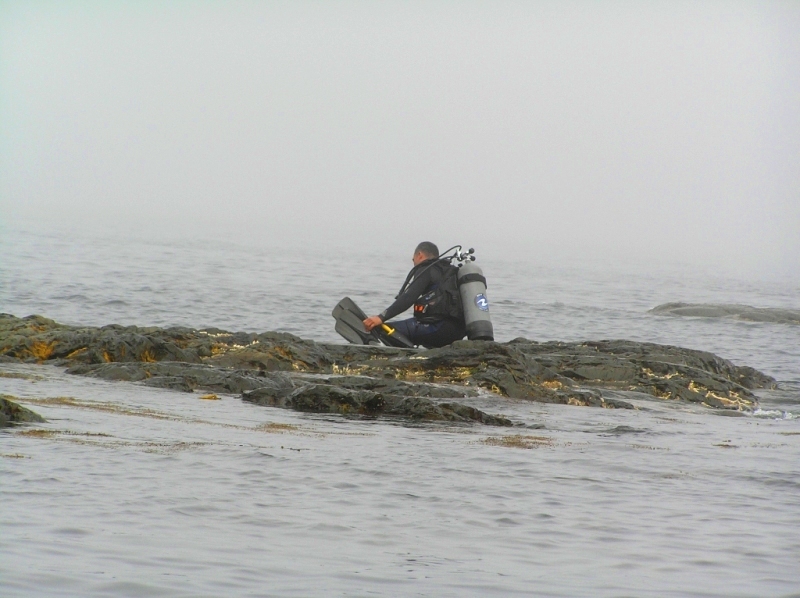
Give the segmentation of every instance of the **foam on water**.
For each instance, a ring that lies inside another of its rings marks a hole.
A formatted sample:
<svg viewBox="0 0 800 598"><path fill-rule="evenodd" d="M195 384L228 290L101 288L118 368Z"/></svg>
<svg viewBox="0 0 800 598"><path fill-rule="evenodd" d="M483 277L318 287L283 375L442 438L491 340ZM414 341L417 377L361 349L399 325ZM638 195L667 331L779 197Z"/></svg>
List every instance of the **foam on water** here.
<svg viewBox="0 0 800 598"><path fill-rule="evenodd" d="M752 415L755 417L760 417L776 419L794 419L798 417L798 415L790 412L772 409L773 410L765 410L761 408L754 410Z"/></svg>
<svg viewBox="0 0 800 598"><path fill-rule="evenodd" d="M796 288L699 279L635 277L507 262L483 262L499 340L522 336L543 340L627 338L709 350L779 378L780 389L758 392L763 406L753 416L730 417L696 406L633 397L640 410L609 410L529 403L484 395L470 400L479 408L511 417L519 426L510 430L476 426L412 425L399 421L327 417L256 406L224 394L219 401L200 400L198 395L72 376L52 366L0 364L0 390L48 418L48 424L0 432L0 593L4 596L507 596L782 596L800 589L798 518L800 514L800 327L766 323L657 317L646 310L671 300L795 308ZM0 310L18 315L39 313L65 323L212 326L233 330L285 330L316 340L339 341L332 329L331 308L346 293L370 311L383 309L405 277L406 255L366 264L357 254L329 256L246 248L224 243L143 243L21 234L2 240Z"/></svg>

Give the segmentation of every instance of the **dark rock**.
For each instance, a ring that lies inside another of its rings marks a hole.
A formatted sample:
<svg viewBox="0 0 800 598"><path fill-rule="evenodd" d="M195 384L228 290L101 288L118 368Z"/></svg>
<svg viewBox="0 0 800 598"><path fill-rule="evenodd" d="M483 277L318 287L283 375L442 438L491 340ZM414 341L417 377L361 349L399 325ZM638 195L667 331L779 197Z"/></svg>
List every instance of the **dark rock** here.
<svg viewBox="0 0 800 598"><path fill-rule="evenodd" d="M800 324L800 310L796 309L774 308L761 308L738 304L697 304L675 302L660 305L652 309L648 313L659 315L691 317L718 318L731 318L744 321L789 324Z"/></svg>
<svg viewBox="0 0 800 598"><path fill-rule="evenodd" d="M539 362L530 358L516 346L485 341L459 341L448 347L423 351L412 354L405 353L385 360L379 354L365 361L349 364L347 369L378 378L398 379L435 384L464 385L468 388L480 388L504 396L541 402L567 404L586 406L591 405L612 408L632 408L631 404L618 400L605 400L598 391L587 389L578 389L572 381Z"/></svg>
<svg viewBox="0 0 800 598"><path fill-rule="evenodd" d="M624 425L620 425L609 429L605 431L602 435L620 436L626 434L639 434L646 433L647 430L640 429L629 426Z"/></svg>
<svg viewBox="0 0 800 598"><path fill-rule="evenodd" d="M19 423L42 423L46 421L43 417L11 400L7 395L0 395L0 428L5 427Z"/></svg>
<svg viewBox="0 0 800 598"><path fill-rule="evenodd" d="M369 416L399 416L416 420L461 422L474 421L489 425L508 426L512 425L511 421L503 417L490 415L479 410L456 402L437 402L427 398L434 395L459 396L458 392L449 392L442 387L432 393L432 387L401 382L383 383L363 377L341 376L326 378L325 382L309 383L301 378L295 378L294 383L288 375L284 374L270 379L267 386L243 393L243 400L263 405L289 408L306 412Z"/></svg>
<svg viewBox="0 0 800 598"><path fill-rule="evenodd" d="M198 389L214 392L241 393L247 401L308 411L344 413L369 416L378 414L449 421L491 421L492 417L453 401L486 393L530 401L611 408L633 408L626 398L636 392L666 400L679 400L727 410L752 410L757 404L753 389L774 387L776 381L752 368L735 365L711 353L663 345L617 340L576 343L539 343L522 338L507 343L460 341L442 349L422 350L317 343L284 333L234 333L212 329L105 326L100 328L66 326L36 315L23 318L0 314L0 357L65 365L70 373L187 391Z"/></svg>
<svg viewBox="0 0 800 598"><path fill-rule="evenodd" d="M197 388L216 392L239 393L264 386L263 376L256 372L240 371L214 367L209 365L174 362L160 362L158 363L128 363L80 364L67 369L67 373L76 374L109 380L141 382L149 386L174 389L190 392Z"/></svg>
<svg viewBox="0 0 800 598"><path fill-rule="evenodd" d="M751 409L758 403L751 390L757 388L775 388L775 380L751 368L737 366L708 352L670 346L619 340L590 342L571 344L555 342L541 344L521 339L511 341L523 352L540 362L585 386L642 392L664 399L678 399L726 409Z"/></svg>
<svg viewBox="0 0 800 598"><path fill-rule="evenodd" d="M181 391L184 392L193 392L196 386L191 378L179 376L155 376L157 377L147 378L142 382L147 386Z"/></svg>

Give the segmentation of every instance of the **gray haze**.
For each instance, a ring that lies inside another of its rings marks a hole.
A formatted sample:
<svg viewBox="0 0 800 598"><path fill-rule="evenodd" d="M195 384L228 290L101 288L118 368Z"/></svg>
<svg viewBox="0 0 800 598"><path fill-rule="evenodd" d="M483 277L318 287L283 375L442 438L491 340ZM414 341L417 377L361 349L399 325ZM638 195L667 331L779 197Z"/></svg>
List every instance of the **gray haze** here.
<svg viewBox="0 0 800 598"><path fill-rule="evenodd" d="M747 275L800 276L800 2L672 2L34 2L0 2L0 231L25 227L73 231L76 236L98 232L138 237L214 237L239 243L376 247L407 253L416 241L462 242L494 255L513 249L545 261L604 261L617 264L685 264Z"/></svg>

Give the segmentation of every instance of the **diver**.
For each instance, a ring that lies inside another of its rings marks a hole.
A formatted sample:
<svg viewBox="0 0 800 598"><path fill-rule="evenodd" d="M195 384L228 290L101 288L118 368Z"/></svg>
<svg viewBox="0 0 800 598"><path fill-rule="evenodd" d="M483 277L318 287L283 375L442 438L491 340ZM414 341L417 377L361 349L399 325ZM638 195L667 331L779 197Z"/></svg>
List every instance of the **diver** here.
<svg viewBox="0 0 800 598"><path fill-rule="evenodd" d="M450 259L441 259L437 246L430 242L422 242L416 248L412 257L413 266L393 304L381 313L363 320L364 327L368 332L386 323L413 343L428 348L442 347L464 338L467 334L458 283L458 269L450 263ZM395 321L387 321L413 306L414 318Z"/></svg>

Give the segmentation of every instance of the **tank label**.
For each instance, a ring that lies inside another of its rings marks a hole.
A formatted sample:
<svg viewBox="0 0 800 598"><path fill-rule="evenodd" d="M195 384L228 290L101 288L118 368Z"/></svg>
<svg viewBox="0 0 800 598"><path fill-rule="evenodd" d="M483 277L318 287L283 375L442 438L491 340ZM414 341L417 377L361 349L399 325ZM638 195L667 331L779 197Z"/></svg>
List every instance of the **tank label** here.
<svg viewBox="0 0 800 598"><path fill-rule="evenodd" d="M489 305L488 300L485 295L481 293L475 297L475 304L480 310L485 311L489 311Z"/></svg>

